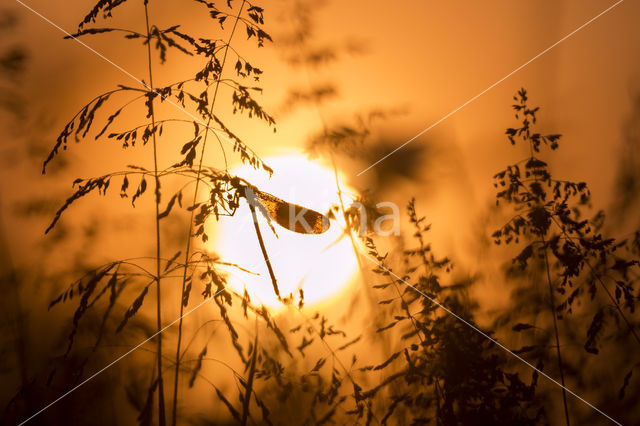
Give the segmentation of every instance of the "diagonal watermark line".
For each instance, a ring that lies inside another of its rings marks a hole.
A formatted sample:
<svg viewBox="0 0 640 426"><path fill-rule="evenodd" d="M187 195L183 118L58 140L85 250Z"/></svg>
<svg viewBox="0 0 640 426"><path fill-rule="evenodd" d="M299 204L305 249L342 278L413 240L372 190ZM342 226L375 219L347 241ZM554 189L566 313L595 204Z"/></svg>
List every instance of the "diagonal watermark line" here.
<svg viewBox="0 0 640 426"><path fill-rule="evenodd" d="M624 2L624 0L620 0L609 7L553 44L548 47L526 62L476 95L471 98L461 105L444 116L440 119L411 138L360 172L355 176L359 176L365 173L412 142L456 113L504 81L513 75L569 38L592 23L596 20Z"/></svg>
<svg viewBox="0 0 640 426"><path fill-rule="evenodd" d="M58 402L102 373L138 349L146 343L154 338L175 324L179 321L210 301L227 288L225 287L217 292L211 297L205 300L183 315L167 325L119 357L71 389L20 423L19 426L21 426L28 422Z"/></svg>
<svg viewBox="0 0 640 426"><path fill-rule="evenodd" d="M477 327L439 302L397 275L392 271L379 263L374 259L364 252L360 251L363 256L376 265L395 277L400 281L437 306L493 343L531 368L555 384L562 388L567 392L615 424L622 426L622 424L614 419L604 412L568 388L564 386L556 380L536 367L525 359L512 351L495 339L494 339Z"/></svg>
<svg viewBox="0 0 640 426"><path fill-rule="evenodd" d="M212 300L223 291L227 289L226 287L216 292L212 297L205 300L187 312L183 315L161 329L154 334L143 341L109 364L92 375L81 383L71 389L23 421L17 426L21 426L28 422L58 402L111 367L141 347L146 343L154 338L193 312ZM271 259L277 258L281 253L279 250Z"/></svg>
<svg viewBox="0 0 640 426"><path fill-rule="evenodd" d="M14 0L19 4L36 15L49 24L90 51L105 61L110 64L129 77L165 101L179 110L183 112L188 116L212 132L225 141L235 146L235 143L222 132L216 129L211 127L201 119L185 109L178 104L163 96L153 88L148 86L145 82L140 79L87 44L82 41L31 7L20 0ZM248 152L241 146L236 147L248 156L257 155Z"/></svg>
<svg viewBox="0 0 640 426"><path fill-rule="evenodd" d="M370 166L356 175L359 176L375 166L436 126L501 83L508 78L551 50L623 2L625 0L620 0L597 15L508 74L446 115ZM379 264L367 254L362 253L366 258L400 280L405 284L460 321L549 380L557 385L617 425L621 424L571 390L563 386L557 381L497 341L469 322L400 277L384 266ZM75 41L131 78L195 120L228 142L234 144L226 135L209 126L199 118L172 101L165 98L138 78L87 44L77 38L20 0L15 1ZM19 424L21 426L34 418L129 355L154 338L211 300L225 289L221 289L210 298L205 300L179 318L164 327L88 378L65 393ZM241 146L240 149L249 155Z"/></svg>

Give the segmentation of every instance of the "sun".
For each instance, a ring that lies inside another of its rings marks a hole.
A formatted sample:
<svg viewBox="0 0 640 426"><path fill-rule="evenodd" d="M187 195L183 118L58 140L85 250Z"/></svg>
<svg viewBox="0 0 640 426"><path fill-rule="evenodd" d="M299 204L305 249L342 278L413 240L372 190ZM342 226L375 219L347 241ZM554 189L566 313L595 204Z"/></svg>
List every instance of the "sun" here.
<svg viewBox="0 0 640 426"><path fill-rule="evenodd" d="M276 276L280 293L284 298L292 293L297 304L299 289L303 289L305 306L326 302L342 293L350 283L357 270L357 259L350 238L344 231L344 223L332 218L328 231L321 234L301 234L283 228L272 222L277 236L272 232L266 219L258 213L258 222L270 260ZM247 289L252 301L277 310L284 306L276 297L258 241L248 204L242 199L240 207L232 217L223 217L211 226L209 233L212 237L207 248L218 253L223 261L232 263L252 272L245 272L237 268L227 268L229 286L241 294ZM232 169L230 173L243 178L261 190L289 202L326 214L332 206L340 205L334 171L299 154L294 154L263 159L275 171L270 179L268 174L246 165ZM345 187L338 174L344 204L353 201Z"/></svg>

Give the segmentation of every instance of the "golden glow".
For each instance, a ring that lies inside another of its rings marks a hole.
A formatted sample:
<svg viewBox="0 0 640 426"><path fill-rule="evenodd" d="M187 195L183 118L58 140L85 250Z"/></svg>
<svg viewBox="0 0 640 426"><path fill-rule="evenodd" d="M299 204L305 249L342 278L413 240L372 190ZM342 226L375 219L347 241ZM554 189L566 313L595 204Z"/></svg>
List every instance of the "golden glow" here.
<svg viewBox="0 0 640 426"><path fill-rule="evenodd" d="M344 234L344 224L332 219L330 229L321 235L308 235L292 232L273 223L277 236L272 232L265 218L258 213L258 222L278 283L281 296L285 297L293 292L295 304L298 300L299 288L303 288L305 305L326 301L346 288L357 269L357 261L349 237ZM228 284L241 295L246 287L253 303L262 303L271 308L278 309L284 305L277 300L259 244L247 203L243 199L239 209L233 217L222 217L212 230L212 240L210 248L220 254L223 261L234 263L260 275L254 275L229 268ZM298 154L268 158L264 161L276 171L270 179L267 173L255 170L249 166L243 166L233 169L231 173L246 179L261 190L287 201L326 214L332 205L340 205L333 171ZM348 203L353 200L347 196L343 195L344 202Z"/></svg>

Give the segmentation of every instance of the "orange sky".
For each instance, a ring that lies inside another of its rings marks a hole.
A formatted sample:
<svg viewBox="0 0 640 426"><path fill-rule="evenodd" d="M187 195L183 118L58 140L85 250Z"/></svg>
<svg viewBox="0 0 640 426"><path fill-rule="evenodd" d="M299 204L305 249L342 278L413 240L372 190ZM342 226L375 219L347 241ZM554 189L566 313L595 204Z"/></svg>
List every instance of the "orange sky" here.
<svg viewBox="0 0 640 426"><path fill-rule="evenodd" d="M399 2L390 7L387 1L320 2L314 15L313 45L343 46L348 43L361 45L361 54L338 53L338 61L318 70L293 69L285 64L278 44L291 29L291 2L275 1L265 4L267 25L277 42L257 53L265 71L263 103L277 111L290 87L306 87L311 81L336 83L340 93L319 110L313 106L280 118L276 136L258 125L250 134L252 144L261 155L271 155L281 148L303 147L309 133L319 128L323 120L330 123L340 117L375 108L405 108L409 113L384 123L384 130L394 132L397 145L424 129L608 7L614 2L584 1L517 3L511 1L471 2ZM496 150L504 148L503 129L512 123L509 98L522 85L529 89L533 102L542 106L542 125L565 135L564 144L554 159L569 176L590 181L596 202L604 202L612 183L622 124L630 112L630 93L637 89L640 61L638 49L640 33L635 24L640 6L628 0L466 107L413 143L419 144L431 138L451 149L453 156L442 172L445 184L458 169L472 190L447 201L446 214L451 214L450 202L482 206L491 192L490 177L504 162ZM71 40L63 40L59 31L16 4L13 8L21 15L20 35L32 59L22 87L32 98L32 103L59 126L78 109L87 96L120 83L132 83L128 77ZM77 0L64 2L30 1L29 5L62 27L71 31L91 2ZM86 37L85 41L134 74L144 77L137 57L122 50L122 45L107 37ZM120 26L141 26L134 7L116 14ZM32 182L42 179L38 176L28 176ZM171 22L170 18L161 15L161 21ZM354 185L367 182L354 178ZM438 210L438 205L430 205L429 210Z"/></svg>
<svg viewBox="0 0 640 426"><path fill-rule="evenodd" d="M265 4L267 27L275 42L250 53L265 72L262 79L264 107L276 115L278 131L274 134L263 124L231 117L237 132L262 156L273 156L286 149L304 149L309 136L320 129L376 108L405 111L374 126L373 140L384 138L390 151L455 109L613 4L605 1L583 1L520 3L505 1L481 2L402 2L390 7L387 2L355 1L294 3L276 0ZM517 149L510 150L502 133L514 123L510 106L511 95L521 86L528 87L533 103L541 106L541 130L564 133L563 142L552 163L568 179L589 181L597 207L608 206L622 139L622 127L630 112L632 94L639 89L640 65L639 34L634 18L640 15L640 5L627 0L461 110L407 147L418 151L429 147L420 177L394 182L393 191L385 196L403 206L412 194L433 225L433 238L445 252L469 259L471 269L477 253L470 234L493 199L491 176L507 162L521 158ZM29 52L30 60L21 88L34 116L41 117L50 125L36 131L42 145L52 146L57 130L92 96L120 84L136 84L133 80L79 44L62 38L60 31L17 4L9 7L20 15L17 37ZM70 147L74 166L63 180L41 177L37 157L29 160L31 167L7 167L1 172L3 220L10 222L8 238L23 255L40 244L44 224L15 218L9 206L27 196L49 196L52 184L63 195L74 177L95 175L113 168L120 149L114 145L86 143ZM285 60L297 51L286 44L306 3L311 19L309 47L333 49L337 60L318 67L293 67ZM86 37L82 40L139 78L146 78L141 55L132 54L116 35ZM26 3L62 28L72 31L92 2L87 0L60 3L37 0ZM287 113L282 107L289 91L331 82L338 94L320 106L307 105ZM371 171L358 178L354 175L369 164L358 159L338 162L346 178L356 189L370 186ZM141 28L141 9L135 5L116 11L115 21L119 27ZM157 75L158 85L191 71L188 57L172 62ZM158 0L151 15L163 25L172 25L176 12L164 13L173 2ZM107 236L99 243L106 251L119 246L118 240ZM193 27L206 32L211 20L205 15ZM94 155L101 161L77 161L88 155ZM193 11L186 7L177 11L186 15ZM117 214L128 214L124 205ZM221 166L216 157L210 163ZM31 119L36 126L44 121Z"/></svg>
<svg viewBox="0 0 640 426"><path fill-rule="evenodd" d="M275 113L278 122L276 135L260 123L240 119L230 121L261 156L274 155L284 149L303 149L309 136L326 124L331 125L375 108L406 111L374 126L374 138L385 137L390 150L438 120L610 6L613 2L587 1L516 3L507 0L486 2L400 2L391 7L386 1L311 2L310 46L335 50L336 60L322 67L291 67L285 59L296 51L286 45L303 3L276 1L265 3L267 27L276 42L251 54L265 71L263 79L265 108ZM630 112L630 98L640 87L640 34L634 18L640 15L640 4L626 1L461 110L407 147L419 150L431 147L420 178L398 181L390 198L402 205L412 194L434 225L434 238L446 252L472 258L476 255L468 236L492 198L491 176L507 162L520 158L517 149L509 150L502 132L514 123L509 103L512 95L520 86L528 87L533 103L541 106L541 130L565 134L561 148L554 156L553 164L566 178L590 182L596 206L608 206L622 139L622 127ZM135 84L129 77L72 40L63 40L60 31L17 4L8 6L20 15L18 37L31 56L21 88L34 115L43 116L50 125L38 131L42 144L51 146L58 130L88 98L119 83ZM27 194L47 196L54 179L40 177L37 161L31 160L33 166L3 169L2 204L4 209ZM116 158L120 148L103 144L83 144L71 147L76 159L93 154L101 161L77 161L66 179L54 184L63 190L74 177L93 175L114 167L108 158ZM116 36L86 37L84 41L139 78L146 78L141 55L130 54ZM60 3L35 0L27 3L59 26L71 31L92 2L76 0ZM335 85L338 94L319 107L311 104L287 113L281 108L289 91L327 82ZM32 244L39 245L43 224L18 222L7 237L28 253ZM349 182L360 190L370 185L370 172L359 178L354 175L369 164L357 160L338 163ZM140 12L135 5L118 11L115 17L120 27L141 28ZM186 58L173 63L156 77L161 83L183 74L190 63ZM170 26L174 14L163 13L171 2L157 1L152 18ZM210 19L205 16L194 26L206 31ZM185 7L177 12L187 14L192 10ZM3 218L12 221L10 211Z"/></svg>
<svg viewBox="0 0 640 426"><path fill-rule="evenodd" d="M265 72L262 79L264 108L275 113L278 130L275 134L266 126L235 117L229 121L261 156L268 157L290 149L303 150L310 135L329 126L375 108L406 111L374 126L372 140L387 139L389 151L431 125L606 9L615 1L587 0L523 2L508 0L477 2L461 1L431 2L333 1L303 2L312 6L311 46L332 48L337 60L320 67L292 67L286 60L294 51L285 43L302 3L274 0L264 2L266 26L276 42L250 54ZM510 150L503 129L515 124L510 106L512 94L523 85L529 90L532 104L541 105L540 128L543 132L562 133L561 147L550 163L564 178L589 182L597 208L609 206L623 138L624 125L631 113L632 99L640 90L640 3L627 0L446 120L409 146L427 156L420 174L409 179L399 178L384 195L404 206L409 196L416 196L420 211L434 224L433 237L440 252L462 258L470 271L482 260L473 241L479 231L473 232L493 202L492 175L507 163L519 160L523 153L516 148ZM71 40L63 40L59 31L12 0L2 5L18 12L21 23L15 35L30 53L26 72L19 85L31 114L27 133L4 132L0 184L0 216L15 260L29 264L36 250L46 249L42 235L47 223L16 215L16 203L33 198L47 198L59 205L75 177L99 174L116 166L120 147L90 142L72 146L65 154L75 165L62 175L40 176L40 164L45 152L14 162L7 146L25 147L33 138L48 146L53 145L58 130L90 98L119 84L136 84L110 64ZM46 1L25 0L27 4L60 26L72 32L93 0ZM134 54L112 35L83 38L85 42L133 74L146 80L142 53ZM68 217L67 224L80 227L86 222L73 223L73 218L100 213L107 206L114 211L109 223L120 231L147 226L130 212L127 203L114 208L108 199L93 198ZM327 82L336 85L337 95L320 106L310 105L288 112L282 107L289 91ZM355 157L337 160L343 174L352 187L364 189L372 183L372 175L354 176L369 164ZM118 249L123 258L140 250L123 244L116 236L104 235L91 241L91 247L105 253ZM169 26L178 13L188 16L192 9L168 10L175 0L153 0L151 17ZM184 58L173 62L170 55L169 64L157 77L161 84L191 71L193 62ZM141 8L133 6L114 13L117 26L142 28ZM10 129L13 118L2 111L0 125ZM211 20L205 16L193 25L205 32ZM147 160L133 150L131 162ZM218 157L209 160L220 167Z"/></svg>

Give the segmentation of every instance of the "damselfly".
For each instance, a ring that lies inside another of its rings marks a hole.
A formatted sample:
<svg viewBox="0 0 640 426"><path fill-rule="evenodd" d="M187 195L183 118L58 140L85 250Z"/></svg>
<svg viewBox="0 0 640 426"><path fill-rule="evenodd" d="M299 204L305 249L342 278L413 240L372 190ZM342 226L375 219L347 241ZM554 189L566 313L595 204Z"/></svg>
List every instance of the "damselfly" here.
<svg viewBox="0 0 640 426"><path fill-rule="evenodd" d="M273 221L285 229L302 234L321 234L327 231L330 226L329 218L325 215L313 210L283 200L271 194L262 191L242 178L235 177L231 179L232 186L236 188L235 198L243 197L247 200L252 216L257 237L271 278L275 293L280 299L280 295L275 275L265 247L257 220L256 210L260 211L262 215L266 218L269 225L276 236L275 230L271 223Z"/></svg>

